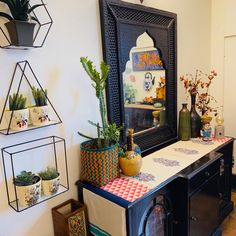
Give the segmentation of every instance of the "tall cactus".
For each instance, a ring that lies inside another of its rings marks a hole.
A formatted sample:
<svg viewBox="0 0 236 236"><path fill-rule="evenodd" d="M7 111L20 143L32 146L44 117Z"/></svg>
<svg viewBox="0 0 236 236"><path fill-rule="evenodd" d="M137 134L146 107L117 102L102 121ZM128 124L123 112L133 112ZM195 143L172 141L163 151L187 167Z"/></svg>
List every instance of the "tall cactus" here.
<svg viewBox="0 0 236 236"><path fill-rule="evenodd" d="M100 115L101 117L103 134L107 133L105 131L108 125L107 123L106 116L106 110L104 96L104 92L106 84L106 80L109 72L110 66L106 64L104 63L106 62L101 62L100 66L101 74L98 72L93 64L93 62L86 57L81 57L80 60L81 64L82 62L83 67L91 79L94 83L91 85L95 88L96 94L96 96L99 100ZM98 126L97 124L98 132L98 138L100 135L99 124ZM106 143L106 141L107 137L104 137Z"/></svg>

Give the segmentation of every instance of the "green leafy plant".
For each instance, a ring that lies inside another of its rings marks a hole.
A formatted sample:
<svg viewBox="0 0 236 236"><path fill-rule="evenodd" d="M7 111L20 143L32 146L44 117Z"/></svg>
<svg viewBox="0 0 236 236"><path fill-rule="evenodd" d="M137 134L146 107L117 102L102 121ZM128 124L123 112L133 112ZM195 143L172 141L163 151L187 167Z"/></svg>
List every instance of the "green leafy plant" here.
<svg viewBox="0 0 236 236"><path fill-rule="evenodd" d="M39 172L38 174L42 179L43 180L49 180L57 178L59 175L59 174L56 169L57 168L51 167L47 167L46 170Z"/></svg>
<svg viewBox="0 0 236 236"><path fill-rule="evenodd" d="M21 93L20 95L18 94L13 93L13 95L10 95L9 98L9 110L13 111L14 110L18 110L25 109L26 107L26 99L27 101L26 97L24 97Z"/></svg>
<svg viewBox="0 0 236 236"><path fill-rule="evenodd" d="M38 19L30 14L34 10L39 7L44 5L46 4L36 4L32 6L30 6L29 2L31 1L27 0L0 0L0 2L1 2L5 3L8 7L10 11L11 15L8 14L4 12L0 12L0 16L7 18L9 21L13 20L26 21L33 20L37 22L38 22Z"/></svg>
<svg viewBox="0 0 236 236"><path fill-rule="evenodd" d="M15 185L20 186L26 186L34 184L38 182L39 178L39 176L37 176L31 172L28 172L24 170L25 171L21 171L20 175L17 175L15 179L13 181Z"/></svg>
<svg viewBox="0 0 236 236"><path fill-rule="evenodd" d="M36 106L43 106L47 105L47 92L46 88L44 91L41 89L37 88L37 90L33 85L32 89L32 93L35 101Z"/></svg>
<svg viewBox="0 0 236 236"><path fill-rule="evenodd" d="M137 93L137 89L135 89L132 85L124 83L124 93L125 103L130 104L135 103L135 97Z"/></svg>
<svg viewBox="0 0 236 236"><path fill-rule="evenodd" d="M96 140L97 140L96 144L97 148L100 148L107 147L113 144L117 144L119 142L120 136L120 130L122 129L115 124L109 124L107 121L105 102L104 97L104 93L106 85L106 80L109 72L110 66L103 62L100 63L100 70L101 72L99 73L96 68L93 64L93 62L86 57L81 57L80 60L84 69L92 81L92 86L94 87L96 94L97 99L98 98L99 102L100 114L102 123L101 127L99 123L97 123L90 121L88 122L93 125L97 128L97 136ZM91 137L90 137L79 132L77 133L82 136L91 139L95 139Z"/></svg>

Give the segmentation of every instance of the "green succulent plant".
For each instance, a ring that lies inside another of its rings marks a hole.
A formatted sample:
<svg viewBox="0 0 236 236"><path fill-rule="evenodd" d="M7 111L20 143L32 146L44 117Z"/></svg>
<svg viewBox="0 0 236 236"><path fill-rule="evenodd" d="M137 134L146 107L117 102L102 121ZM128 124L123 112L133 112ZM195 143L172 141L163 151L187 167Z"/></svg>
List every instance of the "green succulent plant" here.
<svg viewBox="0 0 236 236"><path fill-rule="evenodd" d="M47 167L46 170L39 172L38 174L42 179L43 180L49 180L57 178L59 175L59 174L56 169L57 168L51 167Z"/></svg>
<svg viewBox="0 0 236 236"><path fill-rule="evenodd" d="M35 101L36 106L43 106L47 105L47 92L46 88L44 91L41 89L37 88L37 90L33 85L32 89L32 93Z"/></svg>
<svg viewBox="0 0 236 236"><path fill-rule="evenodd" d="M126 103L131 104L135 102L135 97L137 93L137 89L135 89L132 85L124 83L124 95L125 101Z"/></svg>
<svg viewBox="0 0 236 236"><path fill-rule="evenodd" d="M9 110L13 111L14 110L18 110L25 109L26 107L26 99L27 101L26 97L24 97L21 93L20 95L18 94L13 93L13 95L10 95L9 98Z"/></svg>
<svg viewBox="0 0 236 236"><path fill-rule="evenodd" d="M31 12L32 14L32 11L41 6L46 5L44 4L36 4L32 6L31 7L29 3L30 1L28 0L0 0L0 2L1 2L5 3L8 7L10 11L11 15L7 13L3 12L0 12L0 16L7 18L9 21L13 20L26 21L33 20L37 22L38 22L38 19L35 17L30 15Z"/></svg>
<svg viewBox="0 0 236 236"><path fill-rule="evenodd" d="M20 175L17 175L15 179L13 181L15 185L20 186L26 186L34 184L38 182L39 179L40 178L31 172L28 172L24 170L25 171L21 171Z"/></svg>
<svg viewBox="0 0 236 236"><path fill-rule="evenodd" d="M96 94L97 99L98 98L99 102L100 114L102 123L101 127L99 123L95 123L91 121L88 122L93 125L97 128L97 147L100 148L107 147L115 143L117 144L119 142L120 136L120 130L122 129L115 124L109 124L107 121L106 109L104 97L104 93L106 85L106 80L109 72L110 66L103 62L100 63L100 73L98 72L93 64L93 62L86 57L81 57L80 60L84 69L92 81L92 86L94 87ZM95 139L90 137L79 132L77 133L82 136L91 139Z"/></svg>

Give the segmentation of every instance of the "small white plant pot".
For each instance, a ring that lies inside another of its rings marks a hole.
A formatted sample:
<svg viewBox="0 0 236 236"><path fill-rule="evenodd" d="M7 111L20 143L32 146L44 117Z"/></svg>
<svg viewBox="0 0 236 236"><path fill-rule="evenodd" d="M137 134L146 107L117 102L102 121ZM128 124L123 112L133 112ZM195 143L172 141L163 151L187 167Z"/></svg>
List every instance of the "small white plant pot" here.
<svg viewBox="0 0 236 236"><path fill-rule="evenodd" d="M49 115L50 111L50 107L47 105L45 106L39 106L31 107L30 110L30 119L31 123L35 126L42 126L47 124L50 120Z"/></svg>
<svg viewBox="0 0 236 236"><path fill-rule="evenodd" d="M29 110L27 107L26 109L10 111L11 110L7 110L5 113L7 125L9 125L9 124L11 120L10 129L13 130L18 131L27 129L28 128L29 116ZM12 120L11 118L12 115Z"/></svg>
<svg viewBox="0 0 236 236"><path fill-rule="evenodd" d="M59 189L60 183L60 174L59 176L53 179L49 180L42 180L42 189L43 195L47 196L51 196L57 193Z"/></svg>
<svg viewBox="0 0 236 236"><path fill-rule="evenodd" d="M39 176L39 181L36 183L32 185L24 186L16 186L16 189L18 201L20 206L23 207L29 207L37 203L41 195L41 179Z"/></svg>

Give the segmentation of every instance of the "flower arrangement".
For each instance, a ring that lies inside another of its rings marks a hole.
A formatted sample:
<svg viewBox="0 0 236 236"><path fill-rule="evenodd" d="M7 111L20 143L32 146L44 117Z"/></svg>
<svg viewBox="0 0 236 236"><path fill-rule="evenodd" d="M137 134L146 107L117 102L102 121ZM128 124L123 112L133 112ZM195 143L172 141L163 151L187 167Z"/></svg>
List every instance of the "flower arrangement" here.
<svg viewBox="0 0 236 236"><path fill-rule="evenodd" d="M156 95L157 99L164 100L165 100L166 96L166 83L165 76L161 76L160 79L160 81L158 83L158 87L156 89Z"/></svg>
<svg viewBox="0 0 236 236"><path fill-rule="evenodd" d="M189 94L190 95L197 96L196 107L200 112L202 116L207 116L211 113L213 113L216 117L217 113L217 108L219 107L212 107L210 103L212 102L212 101L216 103L216 101L214 97L209 93L209 89L212 82L215 78L216 78L217 74L214 69L208 74L204 73L200 70L197 69L196 72L195 76L191 74L187 74L184 76L180 76L180 81L184 82L184 87Z"/></svg>
<svg viewBox="0 0 236 236"><path fill-rule="evenodd" d="M158 81L159 88L162 88L166 86L166 81L164 76L161 76L160 79L159 83Z"/></svg>

